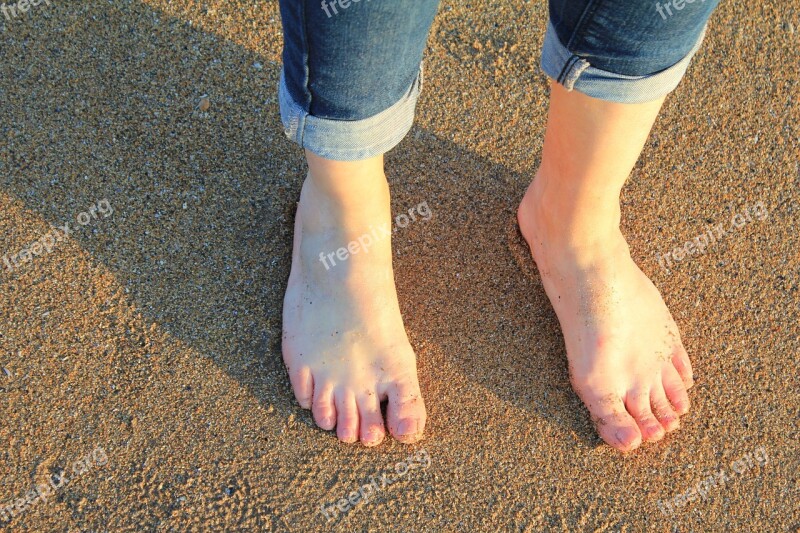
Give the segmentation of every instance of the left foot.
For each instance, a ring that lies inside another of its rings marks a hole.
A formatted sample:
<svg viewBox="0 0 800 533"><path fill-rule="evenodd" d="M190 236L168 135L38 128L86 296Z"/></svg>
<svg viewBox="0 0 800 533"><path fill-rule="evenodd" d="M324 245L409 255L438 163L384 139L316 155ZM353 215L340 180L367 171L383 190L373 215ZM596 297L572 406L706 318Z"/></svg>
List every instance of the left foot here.
<svg viewBox="0 0 800 533"><path fill-rule="evenodd" d="M632 260L627 244L619 229L619 206L611 208L609 217L600 216L588 221L579 220L585 213L570 212L570 200L548 193L546 178L540 170L523 199L518 211L518 219L521 230L530 247L548 296L556 312L564 335L572 385L590 412L599 434L605 442L622 451L634 450L644 441L656 441L679 427L679 417L689 410L687 390L693 383L691 366L676 325L657 289Z"/></svg>

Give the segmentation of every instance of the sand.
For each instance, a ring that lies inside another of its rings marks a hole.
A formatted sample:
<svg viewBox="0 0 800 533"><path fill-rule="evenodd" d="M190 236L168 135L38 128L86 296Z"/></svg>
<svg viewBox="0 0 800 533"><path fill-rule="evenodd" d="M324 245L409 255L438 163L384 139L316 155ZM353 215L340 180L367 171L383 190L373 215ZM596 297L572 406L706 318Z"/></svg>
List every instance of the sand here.
<svg viewBox="0 0 800 533"><path fill-rule="evenodd" d="M443 3L426 54L426 84L413 131L386 159L396 214L427 201L433 218L412 223L395 234L396 274L407 329L416 350L430 420L425 441L409 447L389 440L375 449L341 444L295 403L280 357L281 300L289 270L292 222L304 170L303 153L283 137L275 97L282 39L276 2L130 2L44 2L11 22L0 16L0 255L37 252L12 269L0 262L0 507L37 492L3 528L10 531L796 531L800 526L798 503L798 264L798 10L781 1L725 3L714 16L706 42L679 88L670 96L623 194L623 225L635 258L662 291L681 329L698 377L681 431L624 456L603 445L570 387L559 326L515 226L514 211L540 158L548 88L537 66L545 21L545 2ZM720 225L727 233L700 253L661 267L658 257Z"/></svg>

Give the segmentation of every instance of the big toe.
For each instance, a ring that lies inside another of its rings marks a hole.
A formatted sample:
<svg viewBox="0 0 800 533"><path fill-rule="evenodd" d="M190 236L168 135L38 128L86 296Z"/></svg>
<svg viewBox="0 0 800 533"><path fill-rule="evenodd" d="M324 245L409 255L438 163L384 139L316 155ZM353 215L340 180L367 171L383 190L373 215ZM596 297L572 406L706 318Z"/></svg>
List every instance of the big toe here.
<svg viewBox="0 0 800 533"><path fill-rule="evenodd" d="M390 433L399 441L405 443L412 443L421 439L423 434L426 421L426 411L423 399L416 378L408 378L397 382L390 386L388 393L387 420Z"/></svg>
<svg viewBox="0 0 800 533"><path fill-rule="evenodd" d="M619 450L625 452L633 450L639 447L642 441L642 434L634 418L628 413L621 397L615 393L584 393L582 397L591 414L599 435L606 443Z"/></svg>

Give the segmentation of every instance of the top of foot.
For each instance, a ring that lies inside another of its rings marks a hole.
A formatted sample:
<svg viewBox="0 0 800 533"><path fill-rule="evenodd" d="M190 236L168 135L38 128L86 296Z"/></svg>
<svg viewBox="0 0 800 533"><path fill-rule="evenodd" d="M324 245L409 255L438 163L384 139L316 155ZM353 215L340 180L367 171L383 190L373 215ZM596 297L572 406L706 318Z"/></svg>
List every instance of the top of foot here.
<svg viewBox="0 0 800 533"><path fill-rule="evenodd" d="M599 434L605 442L622 451L634 450L644 441L656 441L679 426L679 417L689 410L687 390L692 384L692 369L676 325L658 291L630 257L627 244L618 229L595 245L578 247L565 244L568 240L559 235L559 224L551 220L540 207L543 200L534 182L520 205L518 216L521 231L529 244L547 294L556 312L564 335L572 385L588 409Z"/></svg>
<svg viewBox="0 0 800 533"><path fill-rule="evenodd" d="M416 358L405 332L397 299L392 270L390 237L385 230L390 223L387 190L385 210L369 216L367 220L342 222L334 212L334 208L309 177L304 185L296 218L292 267L284 302L283 331L283 356L297 400L302 407L312 409L314 419L321 428L328 430L336 428L338 438L345 442L360 442L369 446L379 444L385 437L385 426L398 441L409 443L421 439L426 421L426 413L417 378ZM381 412L381 403L388 400L386 425ZM336 252L349 246L348 254Z"/></svg>

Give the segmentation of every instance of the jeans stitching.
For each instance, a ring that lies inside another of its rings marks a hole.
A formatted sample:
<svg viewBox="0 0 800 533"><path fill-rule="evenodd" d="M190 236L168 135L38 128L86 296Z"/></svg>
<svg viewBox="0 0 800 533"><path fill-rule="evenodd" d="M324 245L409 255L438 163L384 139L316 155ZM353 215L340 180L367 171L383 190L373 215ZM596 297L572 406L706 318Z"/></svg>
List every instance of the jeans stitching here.
<svg viewBox="0 0 800 533"><path fill-rule="evenodd" d="M569 59L565 62L564 66L558 76L556 82L563 84L563 81L566 77L573 64L578 60L578 56L572 54Z"/></svg>
<svg viewBox="0 0 800 533"><path fill-rule="evenodd" d="M577 59L571 66L567 74L564 78L564 82L563 84L569 91L573 90L575 84L580 77L584 70L586 70L590 65L587 61L575 55Z"/></svg>
<svg viewBox="0 0 800 533"><path fill-rule="evenodd" d="M590 23L603 0L591 0L584 10L575 26L565 47L572 55L565 64L558 77L557 82L563 85L576 63L582 60L577 54L571 52L579 35L583 29ZM585 60L586 66L580 71L585 70L589 63ZM568 90L571 90L574 80Z"/></svg>
<svg viewBox="0 0 800 533"><path fill-rule="evenodd" d="M304 97L306 101L301 103L301 112L306 115L310 114L313 97L310 88L310 46L308 40L308 18L306 14L306 2L300 2L301 17L303 22L302 27L303 62L304 76L303 83ZM299 129L297 133L298 142L301 147L304 147L305 120L299 120Z"/></svg>
<svg viewBox="0 0 800 533"><path fill-rule="evenodd" d="M569 51L574 47L576 39L585 26L591 22L595 13L603 2L603 0L592 0L585 8L574 28L569 40L568 41L565 46Z"/></svg>

